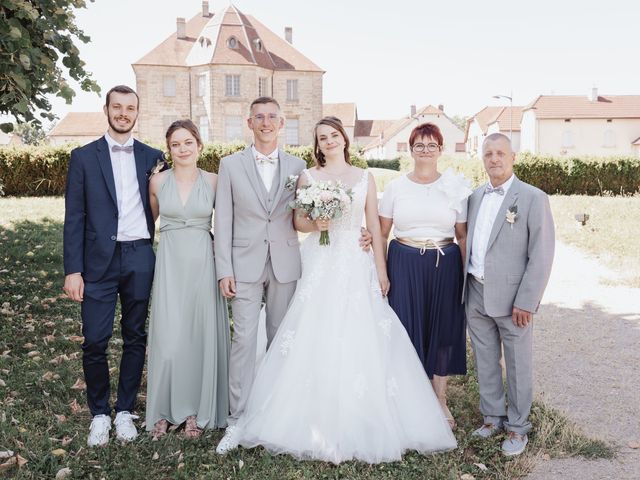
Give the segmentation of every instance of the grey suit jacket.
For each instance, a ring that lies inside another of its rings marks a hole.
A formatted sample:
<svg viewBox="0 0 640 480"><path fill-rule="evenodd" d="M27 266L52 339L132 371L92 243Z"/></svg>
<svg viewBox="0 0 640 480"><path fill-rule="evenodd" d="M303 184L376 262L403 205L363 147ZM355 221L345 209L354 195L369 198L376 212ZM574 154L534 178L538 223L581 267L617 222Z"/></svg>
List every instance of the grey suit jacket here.
<svg viewBox="0 0 640 480"><path fill-rule="evenodd" d="M484 308L491 317L510 316L514 306L530 312L536 312L549 279L554 255L555 241L555 229L547 195L539 189L521 181L516 177L504 198L493 225L488 244L485 260L484 285ZM464 297L466 292L467 274L477 215L483 198L485 186L483 185L469 197L468 212L468 233L466 247L465 280ZM512 228L506 219L507 212L512 205L517 205L517 216Z"/></svg>
<svg viewBox="0 0 640 480"><path fill-rule="evenodd" d="M288 204L295 196L295 188L289 189L284 187L290 175L299 175L306 166L304 161L279 150L279 178L274 178L274 185L277 189L272 194L273 200L268 202L266 192L257 171L251 147L221 159L217 186L214 225L215 240L214 247L218 280L225 277L233 277L240 282L256 282L263 272L268 256L270 257L274 274L277 280L282 283L296 281L301 276L301 263L298 236L293 224L293 213Z"/></svg>

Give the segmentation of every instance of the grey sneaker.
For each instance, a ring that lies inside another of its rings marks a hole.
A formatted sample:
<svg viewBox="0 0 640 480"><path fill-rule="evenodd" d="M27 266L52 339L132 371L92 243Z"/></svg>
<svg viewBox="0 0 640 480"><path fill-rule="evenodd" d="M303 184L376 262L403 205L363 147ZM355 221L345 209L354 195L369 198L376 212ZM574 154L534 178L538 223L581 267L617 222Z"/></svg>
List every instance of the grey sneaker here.
<svg viewBox="0 0 640 480"><path fill-rule="evenodd" d="M528 438L527 435L522 435L515 432L508 432L508 437L502 444L502 453L506 456L515 456L523 453L528 442Z"/></svg>
<svg viewBox="0 0 640 480"><path fill-rule="evenodd" d="M502 430L502 426L497 425L492 423L485 423L479 428L472 432L472 436L476 437L480 437L486 439L491 437L497 434Z"/></svg>
<svg viewBox="0 0 640 480"><path fill-rule="evenodd" d="M237 437L239 433L235 425L231 425L226 428L225 434L220 442L216 448L216 453L220 455L225 455L238 447L238 441Z"/></svg>

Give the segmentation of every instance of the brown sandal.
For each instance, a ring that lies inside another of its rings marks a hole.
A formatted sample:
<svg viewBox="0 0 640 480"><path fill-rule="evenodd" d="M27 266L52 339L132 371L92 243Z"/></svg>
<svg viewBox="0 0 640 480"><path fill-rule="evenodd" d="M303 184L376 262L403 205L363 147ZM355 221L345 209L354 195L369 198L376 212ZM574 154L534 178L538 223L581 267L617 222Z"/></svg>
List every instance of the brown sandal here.
<svg viewBox="0 0 640 480"><path fill-rule="evenodd" d="M186 438L198 438L202 434L202 430L197 425L196 416L190 416L186 418L184 434Z"/></svg>
<svg viewBox="0 0 640 480"><path fill-rule="evenodd" d="M161 419L156 422L153 429L151 433L153 439L157 439L163 436L167 433L168 425L168 421L164 419Z"/></svg>

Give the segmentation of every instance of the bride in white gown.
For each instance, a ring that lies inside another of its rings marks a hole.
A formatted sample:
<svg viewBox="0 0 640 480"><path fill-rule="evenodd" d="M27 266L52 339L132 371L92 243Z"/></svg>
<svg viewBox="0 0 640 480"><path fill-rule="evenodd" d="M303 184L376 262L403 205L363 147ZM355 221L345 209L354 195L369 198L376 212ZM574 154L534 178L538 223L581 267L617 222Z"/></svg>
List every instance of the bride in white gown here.
<svg viewBox="0 0 640 480"><path fill-rule="evenodd" d="M302 246L302 275L287 313L257 373L245 410L223 448L223 453L239 444L247 448L261 445L274 454L286 453L300 459L316 459L335 463L355 459L371 463L400 460L404 451L413 450L425 453L456 448L457 444L418 357L404 328L384 298L389 287L378 220L376 191L372 176L367 171L348 165L348 140L339 120L329 116L316 125L316 156L319 160L317 167L303 172L298 185L317 181L338 180L353 188L354 196L350 207L341 218L330 222L313 221L296 215L296 229L309 233ZM358 242L364 215L373 238L373 254L362 250ZM330 246L319 246L319 230L326 229L329 223Z"/></svg>

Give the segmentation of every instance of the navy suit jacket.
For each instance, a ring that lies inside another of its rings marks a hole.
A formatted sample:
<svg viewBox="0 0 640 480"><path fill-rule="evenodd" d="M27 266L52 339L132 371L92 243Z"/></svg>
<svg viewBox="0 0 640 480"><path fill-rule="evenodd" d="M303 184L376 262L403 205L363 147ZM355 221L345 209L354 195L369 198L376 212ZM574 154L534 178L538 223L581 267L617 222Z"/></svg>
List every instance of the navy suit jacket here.
<svg viewBox="0 0 640 480"><path fill-rule="evenodd" d="M118 211L115 185L108 144L103 137L71 152L66 184L64 234L64 275L81 272L85 281L97 282L104 274L113 257L118 229ZM163 160L163 153L136 140L134 140L134 153L139 189L150 235L153 240L155 227L149 203L148 184L149 173L159 161Z"/></svg>

